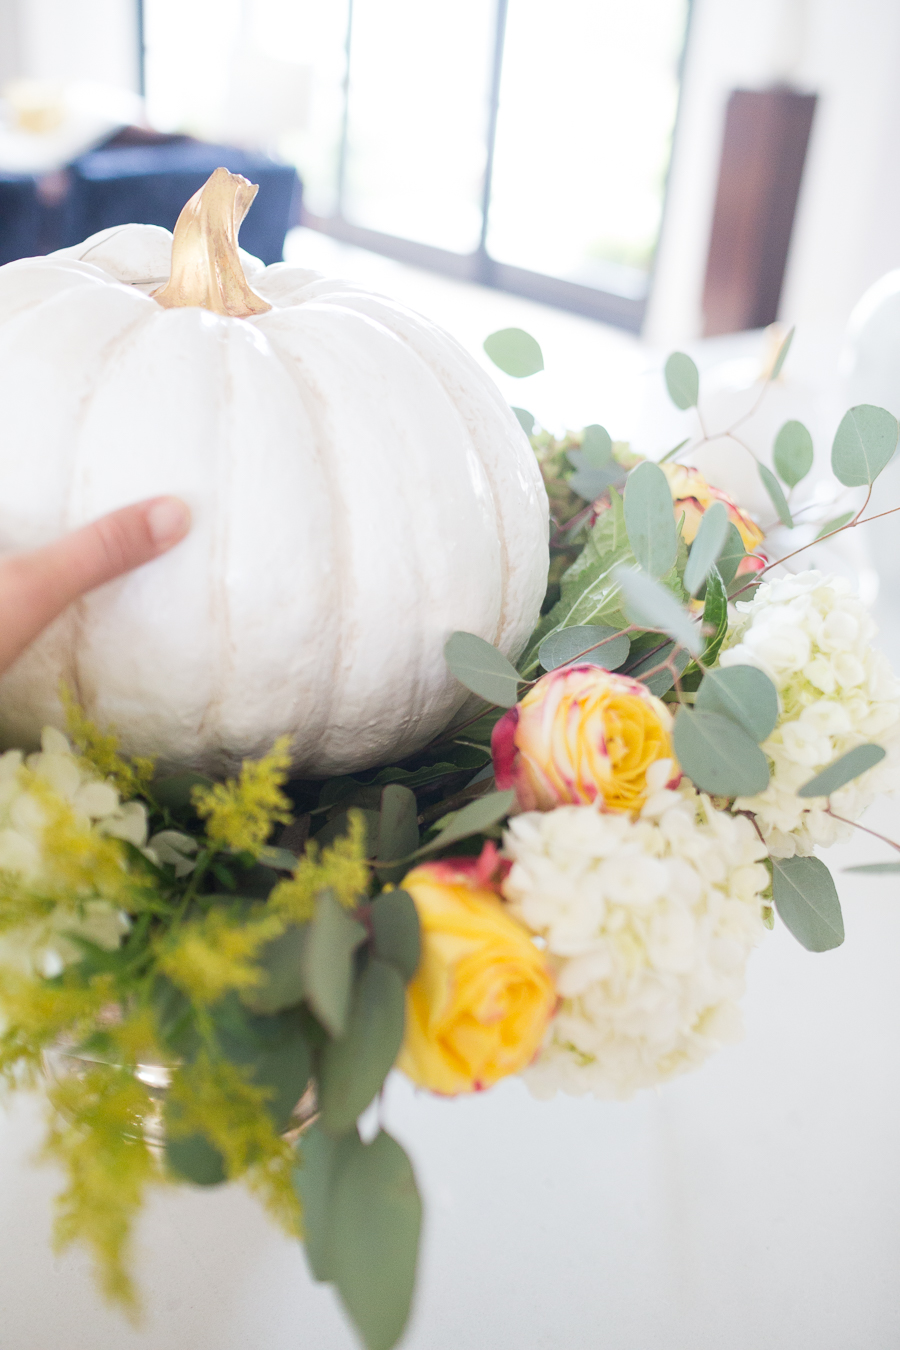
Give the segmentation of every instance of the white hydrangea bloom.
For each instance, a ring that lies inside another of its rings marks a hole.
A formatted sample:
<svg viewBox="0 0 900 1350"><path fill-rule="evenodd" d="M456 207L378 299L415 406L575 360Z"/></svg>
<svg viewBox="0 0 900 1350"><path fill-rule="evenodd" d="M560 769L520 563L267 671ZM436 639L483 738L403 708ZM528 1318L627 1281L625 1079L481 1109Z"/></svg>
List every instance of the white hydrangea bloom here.
<svg viewBox="0 0 900 1350"><path fill-rule="evenodd" d="M834 813L850 820L858 819L879 793L892 790L900 783L900 685L883 654L871 646L876 626L846 580L810 571L761 585L752 601L736 605L742 617L728 637L720 665L750 664L759 667L771 678L779 692L780 712L776 728L762 746L770 761L771 781L764 793L737 800L736 807L754 812L773 856L807 855L849 834L851 829L826 814L827 799L802 799L796 791L835 758L863 742L877 742L889 753L881 763L831 796Z"/></svg>
<svg viewBox="0 0 900 1350"><path fill-rule="evenodd" d="M47 786L73 809L75 825L144 846L147 838L147 809L138 802L121 803L116 788L101 780L77 757L64 734L52 728L44 728L41 751L24 758L22 751L10 750L0 756L0 871L38 892L46 870L41 849L47 819L45 807L34 790L34 779ZM117 946L128 927L128 916L103 899L73 896L71 905L57 905L44 920L5 930L0 927L0 964L53 975L81 954L66 934L78 934L111 949ZM0 912L2 908L2 887L0 883Z"/></svg>
<svg viewBox="0 0 900 1350"><path fill-rule="evenodd" d="M746 958L764 933L762 892L769 883L769 871L760 863L766 851L750 821L714 809L708 798L688 787L651 796L640 817L602 812L593 806L567 806L519 815L510 821L503 846L513 865L502 889L513 913L545 942L562 999L536 1063L523 1075L536 1096L549 1098L556 1090L622 1100L691 1068L741 1032L738 1000L743 993Z"/></svg>

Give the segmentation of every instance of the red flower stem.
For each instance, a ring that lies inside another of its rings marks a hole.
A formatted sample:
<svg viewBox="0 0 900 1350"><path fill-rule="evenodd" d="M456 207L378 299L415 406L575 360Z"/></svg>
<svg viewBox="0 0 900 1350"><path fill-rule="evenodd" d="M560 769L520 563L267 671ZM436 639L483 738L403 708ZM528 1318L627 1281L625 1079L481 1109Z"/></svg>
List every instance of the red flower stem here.
<svg viewBox="0 0 900 1350"><path fill-rule="evenodd" d="M883 835L854 821L849 820L838 815L833 811L829 803L825 810L827 814L837 821L847 824L872 836L883 842L900 853L900 845Z"/></svg>
<svg viewBox="0 0 900 1350"><path fill-rule="evenodd" d="M812 546L849 529L895 513L900 510L899 506L877 514L861 519L859 513L855 519L847 524L818 537L781 558L769 563L753 576L752 580L731 595L728 599L733 600L751 586L757 584L760 578L773 568L784 563ZM865 509L865 504L861 510Z"/></svg>

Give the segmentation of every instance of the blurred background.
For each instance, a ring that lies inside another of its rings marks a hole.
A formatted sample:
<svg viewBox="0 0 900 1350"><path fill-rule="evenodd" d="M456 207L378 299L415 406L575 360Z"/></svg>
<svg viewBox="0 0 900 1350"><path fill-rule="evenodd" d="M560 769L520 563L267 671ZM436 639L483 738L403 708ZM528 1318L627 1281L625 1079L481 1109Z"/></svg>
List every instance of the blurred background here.
<svg viewBox="0 0 900 1350"><path fill-rule="evenodd" d="M900 4L892 0L435 0L0 0L0 263L69 245L99 230L134 219L172 227L181 206L219 163L261 185L240 241L269 264L284 258L394 295L450 330L492 373L509 399L554 432L595 422L654 457L696 432L695 417L666 400L660 367L674 346L691 352L702 372L701 407L710 436L702 468L765 520L772 508L739 452L715 435L749 410L776 344L797 325L789 362L742 433L765 461L779 426L796 417L812 430L818 466L803 490L827 509L831 436L848 404L873 401L900 415L900 80ZM421 1292L407 1345L426 1350L664 1350L893 1350L900 1343L898 1085L900 911L889 879L847 878L840 868L884 855L861 833L831 854L844 903L848 942L827 956L809 956L780 928L751 961L746 1040L694 1074L626 1105L566 1100L534 1104L517 1081L452 1107L392 1081L385 1112L416 1161L429 1206ZM29 1165L36 1132L30 1106L0 1117L1 1350L181 1350L346 1350L354 1342L328 1291L311 1285L297 1248L275 1232L241 1191L163 1196L141 1228L141 1271L151 1318L134 1331L97 1303L81 1256L52 1257L48 1241L53 1174ZM885 647L900 668L900 563L893 516L812 560L851 576L875 609ZM543 346L545 371L519 382L489 366L482 340L508 325L526 328ZM878 481L875 510L900 502L897 462ZM866 823L897 838L897 808L883 801Z"/></svg>

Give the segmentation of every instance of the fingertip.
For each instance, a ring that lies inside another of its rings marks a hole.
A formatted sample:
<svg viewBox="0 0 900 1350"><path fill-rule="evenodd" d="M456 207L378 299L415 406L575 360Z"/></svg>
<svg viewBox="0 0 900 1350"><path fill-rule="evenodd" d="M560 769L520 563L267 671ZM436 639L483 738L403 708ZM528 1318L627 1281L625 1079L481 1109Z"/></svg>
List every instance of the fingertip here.
<svg viewBox="0 0 900 1350"><path fill-rule="evenodd" d="M172 547L186 535L191 526L191 512L186 503L174 496L159 497L146 505L145 515L148 532L158 552L162 552Z"/></svg>

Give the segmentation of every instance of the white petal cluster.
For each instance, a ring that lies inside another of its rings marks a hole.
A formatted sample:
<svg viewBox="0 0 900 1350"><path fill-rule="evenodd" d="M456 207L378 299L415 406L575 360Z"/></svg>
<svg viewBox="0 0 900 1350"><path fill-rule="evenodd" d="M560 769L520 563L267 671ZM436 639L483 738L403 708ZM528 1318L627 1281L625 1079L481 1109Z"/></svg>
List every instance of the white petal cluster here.
<svg viewBox="0 0 900 1350"><path fill-rule="evenodd" d="M535 1096L549 1097L557 1090L623 1100L694 1066L741 1032L740 999L748 953L764 934L762 895L770 876L760 861L766 851L750 821L714 809L708 799L689 788L654 795L639 817L601 812L593 806L564 806L545 813L525 813L510 821L504 848L513 865L502 889L513 913L545 942L562 1000L537 1061L524 1074Z"/></svg>
<svg viewBox="0 0 900 1350"><path fill-rule="evenodd" d="M72 809L76 826L144 846L147 838L147 809L140 802L121 803L115 787L101 780L75 755L65 735L48 727L42 734L42 750L25 758L20 750L11 750L0 756L0 871L38 894L48 881L44 851L44 834L48 814L36 785L46 786ZM50 907L45 920L14 928L2 927L2 888L0 884L0 962L23 969L37 968L42 974L54 974L81 953L64 935L79 934L108 949L117 946L128 926L127 917L107 901L88 896L71 896L71 902Z"/></svg>
<svg viewBox="0 0 900 1350"><path fill-rule="evenodd" d="M880 743L889 753L881 763L831 796L834 813L856 821L879 793L895 789L900 783L900 685L883 654L871 647L876 625L846 580L810 571L761 585L752 601L736 605L741 616L720 658L721 665L749 664L759 667L773 680L779 693L780 710L777 727L762 747L770 761L771 781L764 793L737 800L736 808L753 810L773 856L809 855L816 846L828 846L850 831L826 813L827 799L800 799L796 791L836 757L864 742Z"/></svg>

